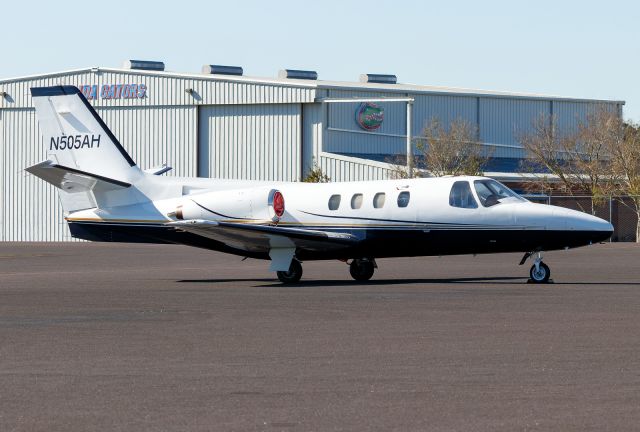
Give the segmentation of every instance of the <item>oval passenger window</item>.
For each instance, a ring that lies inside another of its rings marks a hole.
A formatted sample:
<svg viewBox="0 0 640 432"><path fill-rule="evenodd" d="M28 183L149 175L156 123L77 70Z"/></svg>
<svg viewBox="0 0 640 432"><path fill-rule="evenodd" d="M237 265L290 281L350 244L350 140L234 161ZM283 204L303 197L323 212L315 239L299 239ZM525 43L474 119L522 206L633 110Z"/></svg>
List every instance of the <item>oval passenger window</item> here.
<svg viewBox="0 0 640 432"><path fill-rule="evenodd" d="M401 192L398 196L397 203L398 207L399 207L403 208L408 206L410 199L410 192L404 191L405 192Z"/></svg>
<svg viewBox="0 0 640 432"><path fill-rule="evenodd" d="M359 193L358 194L354 194L351 200L351 208L353 209L357 209L361 208L363 199L363 195Z"/></svg>
<svg viewBox="0 0 640 432"><path fill-rule="evenodd" d="M331 196L328 203L329 210L337 210L339 207L341 199L341 195L336 194Z"/></svg>
<svg viewBox="0 0 640 432"><path fill-rule="evenodd" d="M373 202L374 208L381 208L384 206L385 202L385 197L386 197L385 193L376 193L374 197Z"/></svg>

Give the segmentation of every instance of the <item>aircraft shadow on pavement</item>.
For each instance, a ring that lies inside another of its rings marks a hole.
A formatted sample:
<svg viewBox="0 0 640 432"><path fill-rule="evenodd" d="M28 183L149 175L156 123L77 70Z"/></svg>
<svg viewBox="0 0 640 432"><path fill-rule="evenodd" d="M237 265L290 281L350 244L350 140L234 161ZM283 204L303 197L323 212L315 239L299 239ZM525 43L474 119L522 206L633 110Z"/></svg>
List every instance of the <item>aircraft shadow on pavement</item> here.
<svg viewBox="0 0 640 432"><path fill-rule="evenodd" d="M208 284L238 282L266 282L266 284L252 285L255 287L318 287L351 286L363 285L370 286L390 285L413 284L470 284L477 283L489 285L501 285L519 283L526 286L527 277L463 277L461 278L420 278L398 279L376 279L364 282L359 282L352 280L303 280L297 283L284 285L274 278L245 278L237 279L233 278L203 279L192 279L178 280L177 283L201 283ZM536 285L533 286L574 285L635 285L640 286L640 282L610 282L604 281L600 282L596 281L582 282L581 281L559 282L554 281L548 284Z"/></svg>
<svg viewBox="0 0 640 432"><path fill-rule="evenodd" d="M175 282L182 283L217 283L240 282L273 282L276 280L272 278L220 278L216 279L190 279L178 280Z"/></svg>
<svg viewBox="0 0 640 432"><path fill-rule="evenodd" d="M254 285L257 287L291 287L344 286L367 285L367 286L388 285L413 284L444 284L448 283L457 284L479 283L492 284L506 284L515 281L525 281L526 279L522 277L474 277L472 278L451 278L429 279L421 278L399 279L376 279L364 282L359 282L352 280L303 280L297 283L288 284L284 285L274 278L272 279L235 279L231 278L219 279L200 279L178 280L177 283L216 283L239 282L272 282L264 285Z"/></svg>

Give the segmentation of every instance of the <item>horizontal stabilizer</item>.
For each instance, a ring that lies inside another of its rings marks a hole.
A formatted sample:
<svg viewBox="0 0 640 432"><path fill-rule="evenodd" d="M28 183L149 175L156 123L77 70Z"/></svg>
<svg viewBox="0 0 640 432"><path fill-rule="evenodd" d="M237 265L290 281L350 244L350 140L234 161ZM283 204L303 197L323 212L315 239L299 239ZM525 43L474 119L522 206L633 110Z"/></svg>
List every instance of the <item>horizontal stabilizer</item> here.
<svg viewBox="0 0 640 432"><path fill-rule="evenodd" d="M93 191L94 189L98 189L102 191L123 189L131 186L131 184L117 180L86 172L73 168L62 166L48 160L24 169L30 173L65 191L69 193Z"/></svg>

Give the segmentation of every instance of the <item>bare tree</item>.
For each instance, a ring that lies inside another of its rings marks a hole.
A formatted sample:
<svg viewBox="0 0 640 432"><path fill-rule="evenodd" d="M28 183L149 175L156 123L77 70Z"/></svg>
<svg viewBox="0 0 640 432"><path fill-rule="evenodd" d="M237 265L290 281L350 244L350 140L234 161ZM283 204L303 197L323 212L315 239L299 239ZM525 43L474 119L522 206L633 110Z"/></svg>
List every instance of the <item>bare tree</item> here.
<svg viewBox="0 0 640 432"><path fill-rule="evenodd" d="M423 137L418 143L416 147L423 154L426 167L434 176L453 175L482 175L482 165L489 159L483 152L481 145L477 141L477 129L468 122L462 119L457 119L451 122L446 129L439 121L434 118L426 126L423 131Z"/></svg>
<svg viewBox="0 0 640 432"><path fill-rule="evenodd" d="M630 123L624 124L618 116L610 115L603 117L601 121L609 132L609 139L607 145L611 160L610 167L610 172L616 186L617 192L622 195L628 195L627 199L619 197L618 201L635 213L637 219L636 228L636 242L640 242L640 127L636 124Z"/></svg>
<svg viewBox="0 0 640 432"><path fill-rule="evenodd" d="M389 175L391 179L403 179L423 177L425 173L421 169L415 165L415 159L413 164L409 165L406 160L406 156L400 155L395 155L386 159L386 162L390 164L390 175Z"/></svg>
<svg viewBox="0 0 640 432"><path fill-rule="evenodd" d="M585 195L592 197L591 213L595 213L595 207L599 204L611 193L612 185L609 169L609 155L607 142L611 139L611 131L604 131L598 114L587 118L586 122L579 123L577 131L567 134L559 134L556 117L543 115L535 119L529 132L520 134L519 140L529 156L526 169L536 173L546 172L550 175L541 174L528 184L528 189L558 190L572 196ZM577 202L584 212L586 210Z"/></svg>
<svg viewBox="0 0 640 432"><path fill-rule="evenodd" d="M560 189L570 195L583 194L591 197L591 212L595 214L595 208L609 197L616 196L620 203L633 211L637 217L636 232L636 241L640 243L640 126L633 124L625 124L617 113L601 109L588 115L585 121L579 123L577 130L573 133L564 135L557 133L556 119L542 116L536 120L530 132L521 136L520 140L530 157L530 169L539 173L542 167L556 178L555 184L545 175L538 176L538 180L530 183L530 189L542 188L551 191Z"/></svg>
<svg viewBox="0 0 640 432"><path fill-rule="evenodd" d="M477 141L477 129L468 122L462 119L457 119L453 121L446 127L435 117L426 124L421 137L418 137L416 147L419 153L414 162L415 168L411 168L397 157L391 160L392 167L392 178L404 178L419 177L426 174L434 176L455 175L481 175L483 166L489 160L489 155L486 149Z"/></svg>

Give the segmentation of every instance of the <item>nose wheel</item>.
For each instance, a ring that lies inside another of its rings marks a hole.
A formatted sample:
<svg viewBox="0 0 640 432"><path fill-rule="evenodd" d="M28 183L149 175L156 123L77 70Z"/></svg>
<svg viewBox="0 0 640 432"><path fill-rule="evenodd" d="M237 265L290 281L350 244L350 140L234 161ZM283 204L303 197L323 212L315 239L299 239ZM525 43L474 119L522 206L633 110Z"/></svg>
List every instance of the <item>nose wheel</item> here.
<svg viewBox="0 0 640 432"><path fill-rule="evenodd" d="M540 262L531 266L530 273L530 278L532 282L537 283L548 283L550 276L550 269L544 262L540 261Z"/></svg>
<svg viewBox="0 0 640 432"><path fill-rule="evenodd" d="M534 283L548 283L550 279L550 274L551 274L549 266L545 264L542 260L542 256L541 252L537 252L537 254L533 264L530 269L530 278L529 282ZM532 253L526 253L523 257L520 263L522 265L526 260L528 258L534 254Z"/></svg>
<svg viewBox="0 0 640 432"><path fill-rule="evenodd" d="M376 266L375 260L371 259L354 259L350 265L350 273L353 279L357 281L365 281L369 280L373 276Z"/></svg>

